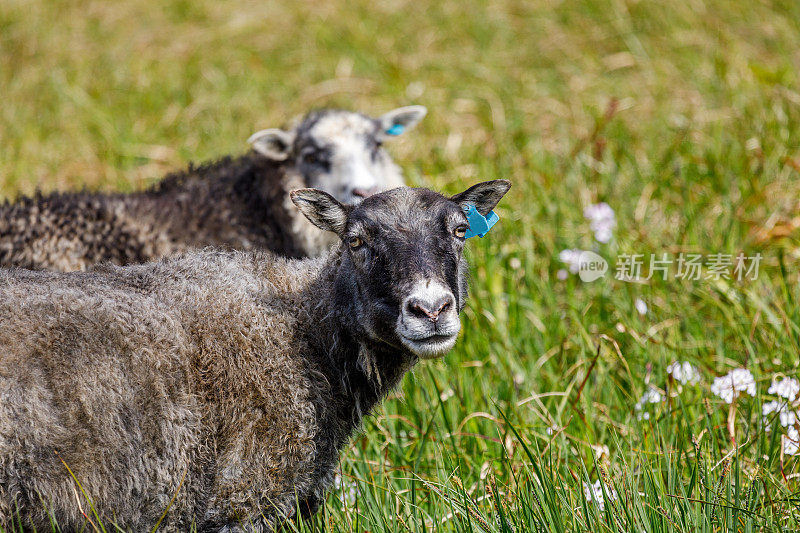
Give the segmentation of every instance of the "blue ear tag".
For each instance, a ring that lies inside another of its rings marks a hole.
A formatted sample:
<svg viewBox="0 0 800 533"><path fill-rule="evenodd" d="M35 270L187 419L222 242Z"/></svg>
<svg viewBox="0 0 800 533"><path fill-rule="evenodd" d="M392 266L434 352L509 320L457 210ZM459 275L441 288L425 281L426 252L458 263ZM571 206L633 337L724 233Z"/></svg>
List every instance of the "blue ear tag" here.
<svg viewBox="0 0 800 533"><path fill-rule="evenodd" d="M483 238L488 232L499 220L499 216L491 210L485 217L479 213L474 205L468 204L462 207L467 217L470 228L465 234L465 238L470 238L476 236Z"/></svg>
<svg viewBox="0 0 800 533"><path fill-rule="evenodd" d="M396 136L402 134L405 128L405 126L401 124L394 124L392 127L385 130L385 133L389 135Z"/></svg>

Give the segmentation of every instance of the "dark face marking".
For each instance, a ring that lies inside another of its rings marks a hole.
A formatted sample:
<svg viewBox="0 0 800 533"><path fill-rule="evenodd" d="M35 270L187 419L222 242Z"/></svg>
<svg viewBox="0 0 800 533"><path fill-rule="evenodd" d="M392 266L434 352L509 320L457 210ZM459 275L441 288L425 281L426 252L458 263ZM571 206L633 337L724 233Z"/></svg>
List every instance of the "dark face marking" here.
<svg viewBox="0 0 800 533"><path fill-rule="evenodd" d="M383 149L379 121L361 114L343 111L327 110L311 112L298 127L291 155L307 186L328 192L341 202L348 204L357 204L366 197L378 192L404 185L399 169Z"/></svg>
<svg viewBox="0 0 800 533"><path fill-rule="evenodd" d="M460 327L459 313L464 307L467 294L467 267L463 257L464 235L469 225L463 208L468 204L487 211L493 209L511 186L505 179L479 183L450 199L426 189L397 188L371 196L355 207L344 206L324 191L309 189L293 191L292 200L309 220L323 230L333 231L341 238L344 251L336 276L336 308L347 310L347 318L360 337L387 344L424 358L441 356L453 347Z"/></svg>
<svg viewBox="0 0 800 533"><path fill-rule="evenodd" d="M372 338L410 351L423 358L440 356L453 347L460 327L459 313L466 301L467 267L463 257L464 240L458 230L466 224L466 217L458 204L436 193L427 190L402 188L386 192L366 199L349 217L342 238L347 247L346 261L353 274L352 278L362 316L358 319Z"/></svg>

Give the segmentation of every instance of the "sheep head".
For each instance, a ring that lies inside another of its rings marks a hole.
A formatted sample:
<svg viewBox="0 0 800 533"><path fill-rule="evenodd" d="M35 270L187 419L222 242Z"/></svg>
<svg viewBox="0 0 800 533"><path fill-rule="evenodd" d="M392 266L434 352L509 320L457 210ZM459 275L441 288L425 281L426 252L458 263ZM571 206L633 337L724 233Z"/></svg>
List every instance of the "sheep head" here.
<svg viewBox="0 0 800 533"><path fill-rule="evenodd" d="M299 173L305 186L325 191L341 202L348 204L356 204L371 194L404 185L400 171L382 147L384 141L397 136L414 127L428 113L424 106L409 106L396 109L376 118L353 112L341 110L324 110L311 112L303 118L297 126L289 130L275 129L266 129L253 134L249 140L256 152L271 160L284 162Z"/></svg>
<svg viewBox="0 0 800 533"><path fill-rule="evenodd" d="M459 314L465 305L467 294L467 266L462 254L468 225L464 206L472 205L484 215L494 207L512 186L506 179L480 183L450 198L426 189L398 188L368 197L357 206L344 205L325 192L313 189L303 189L292 192L291 199L308 219L319 228L336 233L342 242L341 261L336 281L337 306L347 309L358 335L375 342L387 344L419 358L435 358L443 355L454 346L460 327Z"/></svg>

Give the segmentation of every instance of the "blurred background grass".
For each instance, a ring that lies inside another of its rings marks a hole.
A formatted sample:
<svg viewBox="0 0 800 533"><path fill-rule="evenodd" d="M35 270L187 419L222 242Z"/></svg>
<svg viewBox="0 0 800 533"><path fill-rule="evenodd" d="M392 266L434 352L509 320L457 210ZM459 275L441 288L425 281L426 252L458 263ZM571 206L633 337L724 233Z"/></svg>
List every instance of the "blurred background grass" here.
<svg viewBox="0 0 800 533"><path fill-rule="evenodd" d="M764 394L773 373L796 374L800 350L797 225L800 203L800 2L699 0L453 1L287 2L4 0L0 5L0 197L57 189L133 190L147 186L168 171L247 149L245 138L258 129L279 125L314 107L344 107L374 114L414 102L428 106L429 114L419 127L388 147L413 183L453 193L478 180L510 178L515 186L500 206L501 224L485 239L470 244L474 291L460 345L442 363L423 363L376 415L343 458L343 482L318 522L339 530L648 530L748 530L798 527L798 467L760 423L760 397L740 404L735 412L738 453L728 436L728 407L707 393L710 378L743 364L755 373ZM593 284L557 280L559 250L592 247L611 261L619 253L763 253L757 282L658 280L636 285L606 278ZM633 406L648 384L664 389L667 363L689 359L703 371L705 384L660 407L651 421L638 421ZM582 208L598 200L608 202L618 215L616 237L609 245L594 246ZM618 488L620 500L603 511L584 500L582 485L605 474ZM648 303L646 316L634 312L635 297ZM730 476L718 465L726 458L734 464Z"/></svg>

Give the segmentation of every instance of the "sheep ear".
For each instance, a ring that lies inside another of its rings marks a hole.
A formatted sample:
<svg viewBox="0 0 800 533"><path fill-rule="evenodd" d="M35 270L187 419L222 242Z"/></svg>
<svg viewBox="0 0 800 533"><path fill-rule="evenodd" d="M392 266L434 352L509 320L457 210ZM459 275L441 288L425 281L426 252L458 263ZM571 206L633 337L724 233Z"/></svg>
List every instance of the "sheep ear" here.
<svg viewBox="0 0 800 533"><path fill-rule="evenodd" d="M414 127L427 113L427 108L420 105L413 105L395 109L386 113L378 118L379 124L384 137L398 136Z"/></svg>
<svg viewBox="0 0 800 533"><path fill-rule="evenodd" d="M291 150L295 135L292 133L276 128L272 128L259 131L250 136L248 141L252 146L255 151L269 159L276 161L283 161L287 158Z"/></svg>
<svg viewBox="0 0 800 533"><path fill-rule="evenodd" d="M485 216L491 211L508 191L511 186L510 180L498 179L484 182L474 185L466 190L451 197L451 200L463 207L467 205L474 205L480 214Z"/></svg>
<svg viewBox="0 0 800 533"><path fill-rule="evenodd" d="M309 189L299 189L291 192L290 197L293 202L312 224L325 231L332 231L341 237L345 229L350 208L343 205L330 195L322 191L308 188Z"/></svg>

